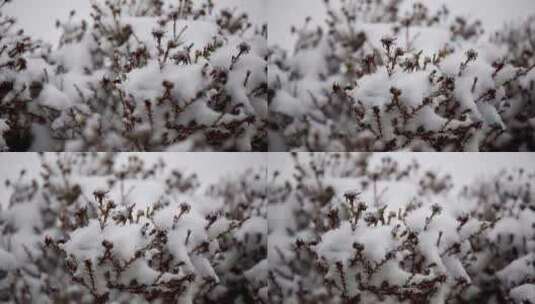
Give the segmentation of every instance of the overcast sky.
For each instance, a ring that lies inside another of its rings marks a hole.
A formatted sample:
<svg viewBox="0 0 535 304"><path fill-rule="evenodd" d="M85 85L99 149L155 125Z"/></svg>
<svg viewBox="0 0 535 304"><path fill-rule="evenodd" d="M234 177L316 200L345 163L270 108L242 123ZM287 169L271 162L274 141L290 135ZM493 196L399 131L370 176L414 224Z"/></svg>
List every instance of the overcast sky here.
<svg viewBox="0 0 535 304"><path fill-rule="evenodd" d="M59 39L60 33L55 26L56 19L63 20L67 19L71 10L75 9L78 17L89 18L90 8L90 0L16 0L1 9L8 14L16 17L21 25L29 35L39 37L51 43L55 44ZM220 7L237 8L244 10L249 13L250 17L255 20L260 24L266 22L266 0L217 0L213 2Z"/></svg>
<svg viewBox="0 0 535 304"><path fill-rule="evenodd" d="M372 157L372 162L378 161L385 156L389 156L401 162L402 164L410 162L415 159L421 164L424 169L435 169L444 172L450 173L454 178L454 182L459 186L468 183L477 178L494 174L505 168L523 168L527 170L535 171L535 153L429 153L414 153L396 152L394 153L375 153ZM279 170L291 174L293 167L291 159L288 153L269 153L268 160L270 170Z"/></svg>
<svg viewBox="0 0 535 304"><path fill-rule="evenodd" d="M208 153L189 152L181 153L133 153L122 153L121 159L125 159L130 155L139 155L148 163L163 158L170 167L182 169L193 172L197 172L200 177L206 181L215 181L222 176L235 174L240 172L249 167L266 167L267 153L218 153L220 152ZM40 170L40 162L37 153L0 153L0 162L2 169L0 172L0 183L7 177L12 178L18 176L21 169L26 169L34 174L38 174Z"/></svg>
<svg viewBox="0 0 535 304"><path fill-rule="evenodd" d="M287 175L292 173L293 167L289 153L141 153L124 153L121 159L126 159L128 155L135 154L141 155L148 163L162 157L171 167L182 169L188 172L195 172L199 175L200 181L206 185L230 176L235 176L247 168L261 168L269 167L269 171L276 170L282 171ZM457 186L469 183L477 178L494 174L505 168L524 168L531 171L535 171L535 153L404 153L375 153L371 161L377 161L386 155L405 163L416 159L421 163L423 168L434 169L449 173L453 176ZM13 179L17 177L21 169L26 168L31 176L39 175L40 169L37 153L0 153L0 162L2 170L0 172L0 200L5 200L7 194L5 191L3 182L8 178Z"/></svg>
<svg viewBox="0 0 535 304"><path fill-rule="evenodd" d="M289 30L291 25L302 25L305 17L310 16L318 23L323 23L324 17L323 0L216 0L215 3L221 7L239 8L247 11L257 23L269 22L269 44L279 44L287 48L292 48L294 39ZM9 14L17 17L23 27L29 34L43 38L53 43L58 40L60 34L55 28L54 23L57 18L65 20L72 9L76 9L79 16L89 16L90 0L17 0L2 9ZM520 20L529 15L535 14L535 0L426 0L425 3L432 8L437 8L447 2L453 14L480 18L488 32L500 27L506 22L513 20ZM407 0L405 5L410 5L417 0Z"/></svg>
<svg viewBox="0 0 535 304"><path fill-rule="evenodd" d="M183 153L123 153L120 157L120 161L126 159L129 155L136 154L141 156L147 163L151 163L160 158L164 159L170 168L176 168L191 173L197 173L200 181L205 186L209 184L217 182L219 179L237 175L245 170L249 168L265 168L267 165L267 153L224 153L220 152L210 153L187 152ZM16 179L19 175L21 169L26 169L29 175L33 177L40 173L40 162L37 153L0 153L0 206L6 199L7 194L4 184L5 179Z"/></svg>
<svg viewBox="0 0 535 304"><path fill-rule="evenodd" d="M529 15L535 14L535 0L428 0L419 2L423 2L433 9L439 8L446 2L453 15L459 15L480 18L487 31L492 31L499 28L506 22L513 20L520 20ZM292 25L301 26L303 25L305 17L310 16L315 23L323 23L325 16L323 0L266 0L268 4L267 14L269 22L269 43L281 45L286 48L292 48L294 39L289 30ZM406 5L412 5L417 0L407 0ZM334 2L338 0L330 0Z"/></svg>

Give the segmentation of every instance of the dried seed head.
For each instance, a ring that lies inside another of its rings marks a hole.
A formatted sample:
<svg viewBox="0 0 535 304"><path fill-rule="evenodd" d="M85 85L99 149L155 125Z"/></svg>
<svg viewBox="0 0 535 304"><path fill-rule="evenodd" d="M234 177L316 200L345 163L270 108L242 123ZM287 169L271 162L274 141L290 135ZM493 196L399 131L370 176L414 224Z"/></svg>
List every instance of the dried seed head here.
<svg viewBox="0 0 535 304"><path fill-rule="evenodd" d="M191 206L190 205L186 203L182 203L181 205L180 203L180 209L181 213L189 213L189 212L191 208Z"/></svg>
<svg viewBox="0 0 535 304"><path fill-rule="evenodd" d="M392 37L386 36L382 38L380 40L384 48L389 49L391 48L394 43L396 39Z"/></svg>
<svg viewBox="0 0 535 304"><path fill-rule="evenodd" d="M164 34L164 31L161 29L156 29L152 31L152 33L153 37L157 39L157 40L161 40Z"/></svg>
<svg viewBox="0 0 535 304"><path fill-rule="evenodd" d="M473 49L471 49L466 52L467 60L469 61L473 61L477 59L478 53Z"/></svg>
<svg viewBox="0 0 535 304"><path fill-rule="evenodd" d="M244 53L247 54L250 50L250 45L245 42L243 42L238 45L238 51L239 49L240 53Z"/></svg>
<svg viewBox="0 0 535 304"><path fill-rule="evenodd" d="M431 207L432 213L435 214L440 214L442 210L442 207L441 206L437 204L433 204Z"/></svg>
<svg viewBox="0 0 535 304"><path fill-rule="evenodd" d="M162 83L162 84L165 88L170 90L171 89L174 87L174 84L171 82L167 80L164 80Z"/></svg>

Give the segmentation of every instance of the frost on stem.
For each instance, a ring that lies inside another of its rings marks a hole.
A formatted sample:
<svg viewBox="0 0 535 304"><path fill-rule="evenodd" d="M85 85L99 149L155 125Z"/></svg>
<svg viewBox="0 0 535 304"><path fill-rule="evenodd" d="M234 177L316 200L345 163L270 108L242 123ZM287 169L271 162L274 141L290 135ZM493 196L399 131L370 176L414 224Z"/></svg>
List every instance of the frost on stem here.
<svg viewBox="0 0 535 304"><path fill-rule="evenodd" d="M309 19L303 27L292 29L298 40L292 53L275 46L270 50L269 71L270 136L273 150L328 151L392 151L396 150L431 151L504 151L535 150L533 124L535 117L533 106L535 66L533 62L534 38L533 18L500 31L489 42L482 35L481 22L449 17L449 10L445 7L433 13L424 4L416 4L407 12L403 11L404 1L363 1L326 1L327 21L321 26L313 28Z"/></svg>
<svg viewBox="0 0 535 304"><path fill-rule="evenodd" d="M483 303L530 303L535 301L532 291L535 278L534 257L535 215L534 198L535 173L522 170L508 170L467 185L463 188L453 186L456 180L449 175L427 170L415 162L402 166L396 161L387 157L378 162L370 160L369 155L340 153L310 154L294 154L295 171L286 179L276 180L270 185L269 252L270 267L269 278L271 288L270 299L273 303Z"/></svg>
<svg viewBox="0 0 535 304"><path fill-rule="evenodd" d="M267 109L267 83L266 78L267 38L266 27L252 22L246 14L226 9L216 9L212 1L178 1L173 6L164 5L162 1L129 1L113 0L93 3L89 21L80 20L73 11L65 22L57 21L56 25L63 32L57 49L46 47L13 30L13 19L1 16L0 29L7 34L0 38L0 135L0 148L4 150L133 151L171 151L210 150L267 151L266 129Z"/></svg>
<svg viewBox="0 0 535 304"><path fill-rule="evenodd" d="M5 210L0 213L0 299L15 303L107 303L112 302L161 303L267 303L267 238L265 182L259 173L249 171L232 179L207 187L208 192L201 192L196 175L168 169L165 163L157 162L150 166L137 156L132 156L123 165L115 161L116 154L42 155L42 176L30 182L22 175L18 180L7 182L12 194ZM259 176L254 181L250 176Z"/></svg>

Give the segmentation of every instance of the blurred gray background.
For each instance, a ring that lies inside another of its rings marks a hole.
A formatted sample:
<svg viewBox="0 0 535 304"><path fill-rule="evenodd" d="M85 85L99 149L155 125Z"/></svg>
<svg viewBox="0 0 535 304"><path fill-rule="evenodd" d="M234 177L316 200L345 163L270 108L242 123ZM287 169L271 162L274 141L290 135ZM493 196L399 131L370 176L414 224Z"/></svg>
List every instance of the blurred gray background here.
<svg viewBox="0 0 535 304"><path fill-rule="evenodd" d="M162 158L171 169L179 169L188 173L195 173L199 176L199 181L205 186L225 178L233 177L234 178L249 168L260 169L266 168L267 164L267 153L243 153L239 152L233 153L212 152L200 153L195 152L171 153L121 153L118 160L119 164L127 159L131 155L139 155L146 163L150 164ZM14 180L18 178L21 169L26 169L27 173L30 177L36 177L41 173L40 161L37 153L0 153L0 206L4 205L9 195L4 183L6 179Z"/></svg>
<svg viewBox="0 0 535 304"><path fill-rule="evenodd" d="M433 10L440 8L445 2L450 9L452 15L461 15L467 17L473 17L481 19L484 26L487 32L491 32L502 27L504 23L512 21L517 21L529 15L535 14L535 0L429 0L423 1L407 0L405 4L407 8L416 2L421 2L428 6ZM302 26L306 17L310 16L316 24L322 24L325 17L323 0L266 0L267 4L267 17L269 24L269 43L282 45L284 48L289 49L293 47L293 37L290 33L291 25ZM329 0L334 3L340 0Z"/></svg>
<svg viewBox="0 0 535 304"><path fill-rule="evenodd" d="M399 152L393 152L389 153L373 153L371 160L372 166L386 156L392 157L403 165L416 160L420 163L423 169L429 169L438 170L439 172L451 174L454 179L455 185L460 186L470 183L475 179L485 176L489 177L504 169L524 168L525 170L535 172L535 153L460 153L434 152L421 153ZM281 152L279 153L269 153L267 161L269 163L269 171L278 170L287 176L293 172L293 163L289 154ZM309 153L302 153L306 155Z"/></svg>
<svg viewBox="0 0 535 304"><path fill-rule="evenodd" d="M55 45L60 36L60 32L55 28L55 20L67 20L71 10L75 9L79 18L89 18L91 0L14 0L1 10L9 15L16 17L21 25L29 35L39 37ZM266 13L265 15L267 0L214 0L215 6L234 9L238 8L242 11L246 11L254 21L259 24L266 22ZM171 2L177 2L172 0L164 0Z"/></svg>

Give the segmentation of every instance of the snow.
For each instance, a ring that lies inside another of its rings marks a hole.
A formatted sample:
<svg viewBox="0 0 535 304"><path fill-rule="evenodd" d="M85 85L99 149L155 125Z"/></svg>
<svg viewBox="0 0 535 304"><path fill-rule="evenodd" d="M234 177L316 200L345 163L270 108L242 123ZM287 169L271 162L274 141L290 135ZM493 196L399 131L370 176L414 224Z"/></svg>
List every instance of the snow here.
<svg viewBox="0 0 535 304"><path fill-rule="evenodd" d="M1 271L5 272L16 268L17 264L15 257L10 253L2 249L0 249L0 271ZM2 278L0 278L0 279L4 279Z"/></svg>
<svg viewBox="0 0 535 304"><path fill-rule="evenodd" d="M244 275L249 281L254 282L257 284L261 284L261 283L266 281L268 273L269 267L267 259L259 263L255 266L247 271Z"/></svg>
<svg viewBox="0 0 535 304"><path fill-rule="evenodd" d="M529 303L535 301L535 285L533 284L525 284L523 285L515 288L511 290L510 295L510 297L519 303Z"/></svg>
<svg viewBox="0 0 535 304"><path fill-rule="evenodd" d="M172 90L180 99L185 101L193 98L195 93L203 87L202 77L201 75L202 65L198 64L184 67L178 66L167 66L160 70L158 62L150 62L147 66L140 69L135 69L127 75L127 80L125 84L126 94L132 95L140 102L146 100L150 100L162 94L164 90L162 83L165 80L177 85Z"/></svg>
<svg viewBox="0 0 535 304"><path fill-rule="evenodd" d="M296 98L292 96L287 92L282 92L277 94L273 100L269 110L283 113L287 113L287 114L295 117L299 117L306 114L306 109L310 107L310 105L304 105L305 101L301 99Z"/></svg>
<svg viewBox="0 0 535 304"><path fill-rule="evenodd" d="M89 260L95 261L100 254L101 244L103 240L103 236L101 234L99 221L93 220L87 226L83 228L76 231L70 235L70 240L63 246L67 253L72 254L77 257L80 261Z"/></svg>
<svg viewBox="0 0 535 304"><path fill-rule="evenodd" d="M77 74L83 74L84 69L88 69L92 66L90 50L92 50L88 47L89 43L80 43L78 44L69 44L61 47L58 51L54 56L58 63L64 67L68 70L73 72Z"/></svg>
<svg viewBox="0 0 535 304"><path fill-rule="evenodd" d="M69 98L54 86L50 85L45 85L37 101L42 105L59 111L67 109L73 106L72 99Z"/></svg>

